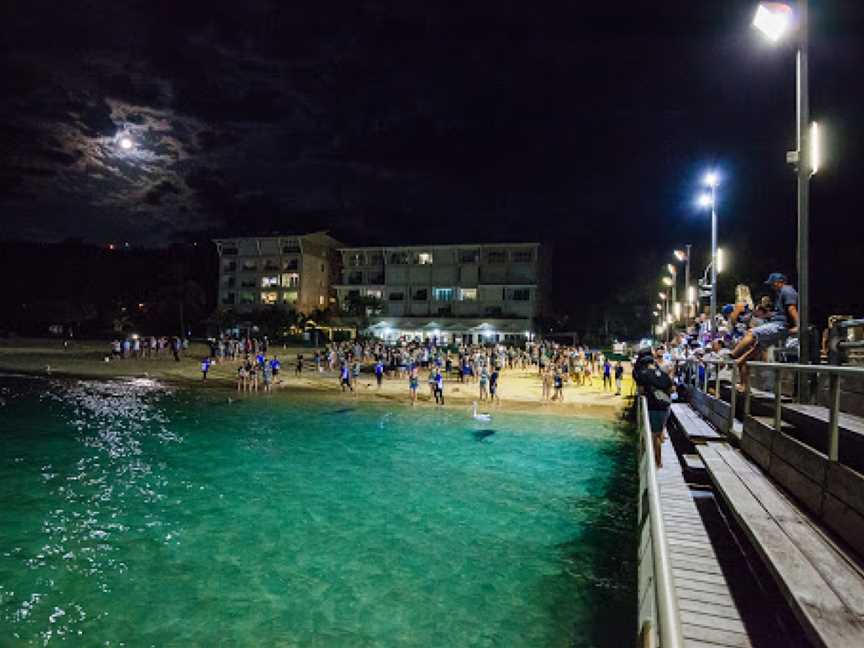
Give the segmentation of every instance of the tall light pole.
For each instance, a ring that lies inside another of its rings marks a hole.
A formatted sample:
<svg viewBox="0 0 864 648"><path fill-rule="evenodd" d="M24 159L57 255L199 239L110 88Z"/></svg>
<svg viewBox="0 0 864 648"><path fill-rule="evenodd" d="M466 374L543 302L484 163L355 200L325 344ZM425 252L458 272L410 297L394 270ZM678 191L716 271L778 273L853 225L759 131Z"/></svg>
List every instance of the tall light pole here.
<svg viewBox="0 0 864 648"><path fill-rule="evenodd" d="M710 188L710 193L702 194L699 199L699 205L706 208L710 206L711 210L711 284L710 307L710 316L709 329L713 337L716 332L717 292L717 224L716 201L716 191L719 181L718 175L714 172L710 172L705 175L704 180L705 185Z"/></svg>
<svg viewBox="0 0 864 648"><path fill-rule="evenodd" d="M799 324L799 362L806 364L810 363L810 340L809 335L810 313L809 265L809 188L810 178L817 170L818 161L814 158L812 149L816 132L815 125L811 132L811 139L808 143L809 114L808 33L809 13L808 0L798 0L798 46L796 56L796 150L787 154L787 161L796 165L798 226L797 240L798 302ZM794 20L793 10L789 5L775 2L759 3L753 23L771 42L777 42L792 28ZM803 399L807 398L805 381L801 381Z"/></svg>

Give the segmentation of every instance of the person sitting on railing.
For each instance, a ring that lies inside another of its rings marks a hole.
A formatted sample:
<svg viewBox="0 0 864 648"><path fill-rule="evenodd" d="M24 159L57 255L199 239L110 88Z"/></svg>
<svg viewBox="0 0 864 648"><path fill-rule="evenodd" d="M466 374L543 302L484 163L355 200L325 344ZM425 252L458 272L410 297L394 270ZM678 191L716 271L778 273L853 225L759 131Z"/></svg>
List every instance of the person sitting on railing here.
<svg viewBox="0 0 864 648"><path fill-rule="evenodd" d="M771 286L774 293L773 309L764 323L748 331L732 352L732 356L740 368L741 378L741 384L736 386L739 391L743 391L749 379L749 372L747 366L747 361L756 354L761 354L770 346L785 340L789 335L797 333L798 327L798 298L797 291L791 286L786 284L786 277L780 273L771 273L765 283ZM789 327L790 321L794 325Z"/></svg>
<svg viewBox="0 0 864 648"><path fill-rule="evenodd" d="M658 467L662 467L662 458L661 449L664 438L665 427L671 403L674 386L669 374L662 370L655 361L650 348L640 350L635 363L634 379L641 392L646 398L654 448L655 463Z"/></svg>

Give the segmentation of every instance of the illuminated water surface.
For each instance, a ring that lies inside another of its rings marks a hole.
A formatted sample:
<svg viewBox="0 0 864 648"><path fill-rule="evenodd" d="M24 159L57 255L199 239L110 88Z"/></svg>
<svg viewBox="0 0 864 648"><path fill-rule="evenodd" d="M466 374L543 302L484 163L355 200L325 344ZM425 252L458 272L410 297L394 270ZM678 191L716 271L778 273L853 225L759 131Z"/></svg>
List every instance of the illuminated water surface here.
<svg viewBox="0 0 864 648"><path fill-rule="evenodd" d="M293 400L261 397L229 403L225 392L189 393L147 381L69 382L0 377L0 645L175 646L631 646L635 621L634 473L632 441L611 423L549 416L496 415L491 423L478 423L462 412Z"/></svg>

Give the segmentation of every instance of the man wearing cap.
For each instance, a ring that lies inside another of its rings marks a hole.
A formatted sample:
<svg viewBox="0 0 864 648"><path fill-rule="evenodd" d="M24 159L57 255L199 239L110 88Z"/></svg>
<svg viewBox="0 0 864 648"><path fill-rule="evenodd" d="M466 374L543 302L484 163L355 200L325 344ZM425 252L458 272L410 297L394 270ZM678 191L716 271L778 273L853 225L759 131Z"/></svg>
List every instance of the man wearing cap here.
<svg viewBox="0 0 864 648"><path fill-rule="evenodd" d="M774 272L770 274L765 284L771 286L774 293L773 310L767 317L763 324L750 330L734 349L732 354L741 369L742 384L746 384L748 377L746 362L758 350L763 350L786 339L789 334L796 334L798 330L798 297L797 292L793 287L786 284L786 278L783 274Z"/></svg>

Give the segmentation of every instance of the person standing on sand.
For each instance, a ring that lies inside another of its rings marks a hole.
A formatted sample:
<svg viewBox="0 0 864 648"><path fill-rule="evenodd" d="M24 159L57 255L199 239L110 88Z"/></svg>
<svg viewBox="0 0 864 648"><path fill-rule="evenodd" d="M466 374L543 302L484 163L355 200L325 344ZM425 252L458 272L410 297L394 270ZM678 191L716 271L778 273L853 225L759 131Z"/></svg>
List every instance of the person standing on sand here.
<svg viewBox="0 0 864 648"><path fill-rule="evenodd" d="M443 376L439 369L435 369L434 395L436 404L443 406L444 404Z"/></svg>
<svg viewBox="0 0 864 648"><path fill-rule="evenodd" d="M297 355L297 359L295 369L295 376L299 377L302 375L303 367L303 353Z"/></svg>
<svg viewBox="0 0 864 648"><path fill-rule="evenodd" d="M554 387L554 391L553 400L558 400L562 403L564 399L563 396L563 378L560 370L556 367L553 381Z"/></svg>
<svg viewBox="0 0 864 648"><path fill-rule="evenodd" d="M500 399L498 395L498 389L499 369L494 369L489 378L489 388L490 400L491 402L500 404Z"/></svg>
<svg viewBox="0 0 864 648"><path fill-rule="evenodd" d="M545 370L542 376L542 400L547 401L551 399L552 393L552 377L551 372Z"/></svg>
<svg viewBox="0 0 864 648"><path fill-rule="evenodd" d="M273 377L273 373L272 366L268 363L264 363L262 370L262 374L263 388L265 393L270 393L271 389L271 385Z"/></svg>
<svg viewBox="0 0 864 648"><path fill-rule="evenodd" d="M341 366L340 373L340 383L343 394L346 390L346 388L353 392L353 387L351 383L350 371L347 362L343 362Z"/></svg>
<svg viewBox="0 0 864 648"><path fill-rule="evenodd" d="M375 365L375 374L377 385L377 389L380 390L382 385L383 378L384 372L384 364L380 356Z"/></svg>
<svg viewBox="0 0 864 648"><path fill-rule="evenodd" d="M487 396L487 386L489 378L485 365L480 371L479 384L479 400L482 401L486 400Z"/></svg>
<svg viewBox="0 0 864 648"><path fill-rule="evenodd" d="M272 359L269 363L270 367L272 371L273 383L280 383L279 375L281 364L277 356L274 355Z"/></svg>
<svg viewBox="0 0 864 648"><path fill-rule="evenodd" d="M603 385L604 391L611 390L612 386L611 370L612 368L611 364L608 359L604 359L603 364Z"/></svg>
<svg viewBox="0 0 864 648"><path fill-rule="evenodd" d="M624 372L623 367L620 361L617 361L615 368L615 379L616 391L615 395L620 396L621 394L623 374Z"/></svg>
<svg viewBox="0 0 864 648"><path fill-rule="evenodd" d="M416 367L412 366L410 371L409 378L409 388L412 407L416 404L417 396L417 392L419 384Z"/></svg>
<svg viewBox="0 0 864 648"><path fill-rule="evenodd" d="M207 379L207 375L211 365L211 361L209 357L202 358L201 365L202 381Z"/></svg>

